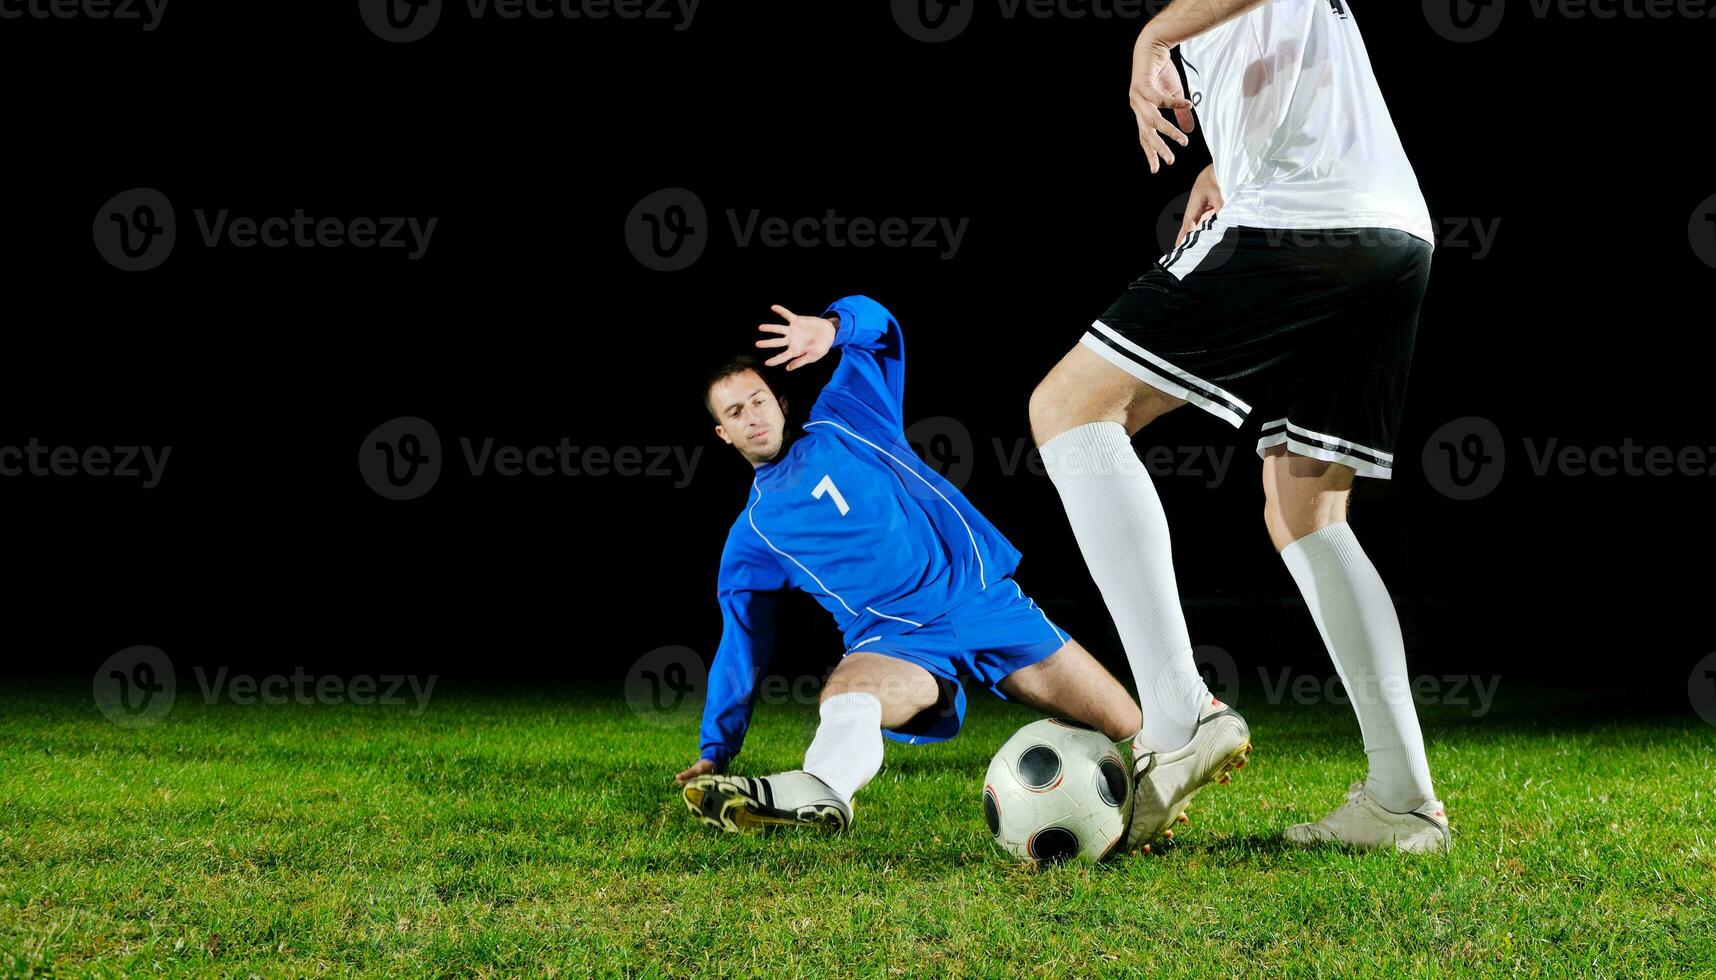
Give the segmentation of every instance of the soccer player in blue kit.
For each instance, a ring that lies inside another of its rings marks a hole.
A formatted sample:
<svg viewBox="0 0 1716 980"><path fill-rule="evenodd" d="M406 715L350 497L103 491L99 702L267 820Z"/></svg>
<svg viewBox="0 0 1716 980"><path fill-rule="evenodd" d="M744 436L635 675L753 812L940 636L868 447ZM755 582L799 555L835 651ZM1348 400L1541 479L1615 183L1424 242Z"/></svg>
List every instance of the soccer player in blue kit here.
<svg viewBox="0 0 1716 980"><path fill-rule="evenodd" d="M1056 626L1011 577L1021 555L954 487L915 455L903 434L904 348L899 324L886 308L862 295L835 301L820 318L772 307L786 322L760 325L758 347L778 351L762 365L798 369L839 348L842 359L797 433L788 434L786 410L753 358L738 358L715 373L704 392L718 436L751 462L756 474L746 505L728 533L717 583L724 630L711 672L702 726L700 759L676 776L691 812L710 825L727 831L797 824L844 831L852 821L852 797L880 770L884 736L909 743L942 741L957 734L965 708L962 674L1008 699L1089 725L1118 743L1141 729L1140 709L1126 689L1085 650ZM820 723L800 770L753 778L722 774L742 746L758 681L772 652L777 594L790 587L808 592L833 615L844 635L845 654L821 692Z"/></svg>

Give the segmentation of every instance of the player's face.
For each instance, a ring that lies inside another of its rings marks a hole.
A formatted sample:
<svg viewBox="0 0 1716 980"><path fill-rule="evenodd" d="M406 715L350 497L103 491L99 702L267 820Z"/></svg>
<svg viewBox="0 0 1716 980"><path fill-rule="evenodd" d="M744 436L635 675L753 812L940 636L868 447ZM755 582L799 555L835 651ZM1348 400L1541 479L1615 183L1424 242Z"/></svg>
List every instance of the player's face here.
<svg viewBox="0 0 1716 980"><path fill-rule="evenodd" d="M779 453L783 443L785 428L784 409L764 380L754 371L745 371L728 377L716 383L710 390L709 400L717 419L716 434L724 441L733 446L754 465L769 461Z"/></svg>

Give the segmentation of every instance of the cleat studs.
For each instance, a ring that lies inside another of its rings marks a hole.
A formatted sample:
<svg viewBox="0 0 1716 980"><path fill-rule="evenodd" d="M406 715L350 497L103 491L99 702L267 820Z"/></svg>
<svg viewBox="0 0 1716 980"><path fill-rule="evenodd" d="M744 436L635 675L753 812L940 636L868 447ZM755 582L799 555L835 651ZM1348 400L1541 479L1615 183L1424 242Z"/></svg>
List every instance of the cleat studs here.
<svg viewBox="0 0 1716 980"><path fill-rule="evenodd" d="M1183 811L1177 818L1177 822L1181 824L1189 824L1189 818Z"/></svg>
<svg viewBox="0 0 1716 980"><path fill-rule="evenodd" d="M1174 831L1171 829L1163 831L1163 836L1165 840L1172 841L1174 838Z"/></svg>

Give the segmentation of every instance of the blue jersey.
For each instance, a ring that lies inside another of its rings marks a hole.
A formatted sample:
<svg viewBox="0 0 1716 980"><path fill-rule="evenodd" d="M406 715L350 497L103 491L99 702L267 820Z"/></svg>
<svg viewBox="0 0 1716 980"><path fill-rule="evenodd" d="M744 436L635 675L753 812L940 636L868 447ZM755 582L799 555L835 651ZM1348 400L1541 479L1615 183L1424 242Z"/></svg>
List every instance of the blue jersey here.
<svg viewBox="0 0 1716 980"><path fill-rule="evenodd" d="M883 637L917 628L1013 573L1021 554L951 484L916 456L905 439L902 418L904 351L899 325L884 307L865 296L852 296L835 302L824 315L839 315L834 345L841 350L841 361L810 411L799 436L775 460L757 468L747 506L730 529L721 560L718 589L724 631L711 671L701 735L703 756L723 766L738 750L749 722L754 686L768 663L773 640L774 593L792 586L809 593L836 618L849 653Z"/></svg>

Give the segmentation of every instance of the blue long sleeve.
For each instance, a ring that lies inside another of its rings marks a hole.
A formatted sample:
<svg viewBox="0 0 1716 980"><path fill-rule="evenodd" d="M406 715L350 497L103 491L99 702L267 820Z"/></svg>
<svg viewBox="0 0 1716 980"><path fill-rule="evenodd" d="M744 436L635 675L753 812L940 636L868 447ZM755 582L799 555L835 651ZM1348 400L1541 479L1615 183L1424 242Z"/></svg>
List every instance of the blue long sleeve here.
<svg viewBox="0 0 1716 980"><path fill-rule="evenodd" d="M837 416L845 414L840 403L848 399L854 400L875 414L877 421L897 432L903 432L903 407L905 359L902 333L896 320L884 306L867 296L854 295L835 301L823 315L837 315L840 323L833 343L841 352L841 360L809 415L816 417L820 408L827 408Z"/></svg>
<svg viewBox="0 0 1716 980"><path fill-rule="evenodd" d="M739 751L751 718L756 684L771 659L774 644L777 592L790 584L772 556L744 537L755 532L734 530L723 551L717 594L723 621L722 637L710 671L701 730L701 756L723 769Z"/></svg>

